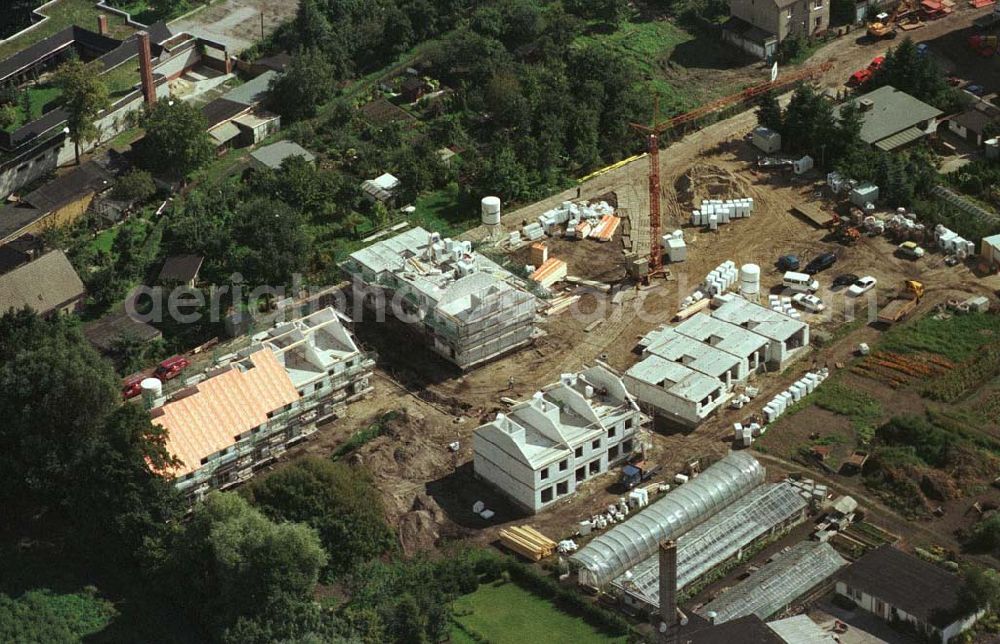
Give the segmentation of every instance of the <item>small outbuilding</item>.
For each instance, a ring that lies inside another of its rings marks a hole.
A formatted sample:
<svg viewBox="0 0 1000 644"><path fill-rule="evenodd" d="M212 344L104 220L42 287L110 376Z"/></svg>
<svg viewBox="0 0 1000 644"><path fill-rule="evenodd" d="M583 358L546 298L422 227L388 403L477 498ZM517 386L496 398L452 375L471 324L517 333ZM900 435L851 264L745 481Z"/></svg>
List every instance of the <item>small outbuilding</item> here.
<svg viewBox="0 0 1000 644"><path fill-rule="evenodd" d="M165 260L158 277L160 283L166 285L181 285L193 287L195 283L204 259L201 255L187 254L169 257Z"/></svg>
<svg viewBox="0 0 1000 644"><path fill-rule="evenodd" d="M284 161L289 158L298 156L303 158L312 165L315 161L315 156L304 148L291 141L279 141L273 144L262 147L250 154L253 166L259 169L270 169L275 170L279 169Z"/></svg>
<svg viewBox="0 0 1000 644"><path fill-rule="evenodd" d="M780 151L781 147L781 134L766 127L761 126L754 129L752 139L754 146L766 153L772 153Z"/></svg>
<svg viewBox="0 0 1000 644"><path fill-rule="evenodd" d="M1000 234L982 238L981 249L980 254L989 265L1000 265Z"/></svg>

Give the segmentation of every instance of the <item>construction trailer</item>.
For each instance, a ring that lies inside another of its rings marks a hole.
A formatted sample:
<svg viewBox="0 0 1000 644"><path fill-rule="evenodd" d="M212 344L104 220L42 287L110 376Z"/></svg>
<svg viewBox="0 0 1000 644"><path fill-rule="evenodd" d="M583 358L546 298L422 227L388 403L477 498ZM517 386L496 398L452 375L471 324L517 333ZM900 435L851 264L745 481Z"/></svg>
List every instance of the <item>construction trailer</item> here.
<svg viewBox="0 0 1000 644"><path fill-rule="evenodd" d="M380 316L387 313L420 330L431 349L463 370L469 369L531 342L535 330L534 317L538 301L513 274L472 249L470 242L449 239L417 227L353 253L343 265L344 270L353 277L353 297Z"/></svg>
<svg viewBox="0 0 1000 644"><path fill-rule="evenodd" d="M173 477L176 488L192 502L200 500L209 489L225 489L251 478L255 471L316 431L317 425L341 415L347 405L372 391L371 379L374 357L360 350L345 326L346 319L330 307L296 320L275 326L241 352L221 358L218 368L188 379L184 388L165 397L159 380L152 378L143 381L143 398L150 410L153 423L168 430L166 449L182 463L164 474Z"/></svg>

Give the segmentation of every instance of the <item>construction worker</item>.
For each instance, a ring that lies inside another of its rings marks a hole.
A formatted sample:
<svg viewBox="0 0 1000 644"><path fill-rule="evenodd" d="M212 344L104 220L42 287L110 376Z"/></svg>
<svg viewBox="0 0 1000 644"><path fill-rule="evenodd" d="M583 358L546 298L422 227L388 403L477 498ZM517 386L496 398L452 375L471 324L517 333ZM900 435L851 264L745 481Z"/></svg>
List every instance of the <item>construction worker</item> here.
<svg viewBox="0 0 1000 644"><path fill-rule="evenodd" d="M510 375L508 379L508 390L513 390L515 380L513 375Z"/></svg>

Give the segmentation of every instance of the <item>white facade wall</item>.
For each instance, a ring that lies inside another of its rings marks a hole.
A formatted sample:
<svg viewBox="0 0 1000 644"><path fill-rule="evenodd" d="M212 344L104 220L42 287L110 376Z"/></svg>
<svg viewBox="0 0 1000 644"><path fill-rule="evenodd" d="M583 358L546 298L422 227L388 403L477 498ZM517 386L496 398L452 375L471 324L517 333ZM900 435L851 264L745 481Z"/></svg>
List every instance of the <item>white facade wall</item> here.
<svg viewBox="0 0 1000 644"><path fill-rule="evenodd" d="M710 397L710 402L703 404L699 401L691 401L676 395L663 388L632 377L626 374L624 378L627 388L639 401L641 406L669 419L687 425L697 425L723 404L731 397L731 393L727 392L723 382L719 380L719 387Z"/></svg>

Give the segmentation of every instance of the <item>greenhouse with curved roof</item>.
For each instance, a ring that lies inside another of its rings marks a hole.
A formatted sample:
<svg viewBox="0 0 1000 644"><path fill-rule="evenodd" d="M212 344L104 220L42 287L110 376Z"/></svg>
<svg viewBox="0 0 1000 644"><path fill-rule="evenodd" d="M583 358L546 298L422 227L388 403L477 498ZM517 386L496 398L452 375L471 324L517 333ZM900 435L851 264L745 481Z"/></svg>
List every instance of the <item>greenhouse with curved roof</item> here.
<svg viewBox="0 0 1000 644"><path fill-rule="evenodd" d="M765 481L765 468L747 452L732 452L705 470L702 474L670 492L647 508L592 541L572 556L571 560L580 566L579 583L600 589L629 569L656 553L658 544L669 539L676 539L746 494Z"/></svg>

